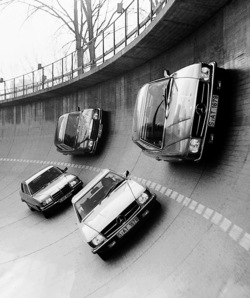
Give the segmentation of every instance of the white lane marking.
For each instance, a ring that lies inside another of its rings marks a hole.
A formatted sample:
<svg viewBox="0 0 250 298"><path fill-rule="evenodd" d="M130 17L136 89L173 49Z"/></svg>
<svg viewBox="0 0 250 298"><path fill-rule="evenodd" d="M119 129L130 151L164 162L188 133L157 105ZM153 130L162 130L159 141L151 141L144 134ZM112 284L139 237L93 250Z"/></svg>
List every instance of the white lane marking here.
<svg viewBox="0 0 250 298"><path fill-rule="evenodd" d="M192 210L194 210L196 207L197 206L197 202L193 200L192 200L188 208Z"/></svg>
<svg viewBox="0 0 250 298"><path fill-rule="evenodd" d="M229 228L232 224L232 222L228 219L224 217L220 225L220 228L225 232L227 232Z"/></svg>
<svg viewBox="0 0 250 298"><path fill-rule="evenodd" d="M241 240L240 239L239 243L245 250L249 251L250 249L250 234L246 233L245 233Z"/></svg>
<svg viewBox="0 0 250 298"><path fill-rule="evenodd" d="M234 240L237 241L242 233L243 231L243 229L238 226L234 224L229 232L229 236Z"/></svg>
<svg viewBox="0 0 250 298"><path fill-rule="evenodd" d="M171 192L172 194L172 189L170 189L168 188L165 194L166 196L170 196Z"/></svg>
<svg viewBox="0 0 250 298"><path fill-rule="evenodd" d="M175 192L174 190L170 196L171 198L175 200L178 194L176 191Z"/></svg>
<svg viewBox="0 0 250 298"><path fill-rule="evenodd" d="M205 206L201 204L199 204L195 211L196 213L201 214L202 214L202 213L205 208Z"/></svg>
<svg viewBox="0 0 250 298"><path fill-rule="evenodd" d="M179 194L176 201L179 203L181 203L183 201L184 197L183 195Z"/></svg>
<svg viewBox="0 0 250 298"><path fill-rule="evenodd" d="M166 191L167 187L163 186L160 191L162 194Z"/></svg>
<svg viewBox="0 0 250 298"><path fill-rule="evenodd" d="M246 232L240 227L232 222L221 214L195 201L171 189L151 181L138 177L133 177L140 182L149 186L150 186L164 195L173 199L190 209L201 215L203 212L203 217L208 220L212 223L219 226L221 230L228 234L234 241L239 243L239 245L247 251L250 251L250 234ZM32 163L64 165L66 166L85 169L99 172L103 169L90 166L59 162L51 161L32 160L7 158L0 158L0 161L6 161L23 162Z"/></svg>
<svg viewBox="0 0 250 298"><path fill-rule="evenodd" d="M214 211L214 210L211 209L207 207L203 215L203 217L207 219L208 221L210 219Z"/></svg>
<svg viewBox="0 0 250 298"><path fill-rule="evenodd" d="M188 206L189 202L190 204L191 199L187 197L186 196L183 202L183 205L186 206Z"/></svg>
<svg viewBox="0 0 250 298"><path fill-rule="evenodd" d="M155 190L158 191L160 190L162 186L160 184L156 184Z"/></svg>
<svg viewBox="0 0 250 298"><path fill-rule="evenodd" d="M211 221L213 224L218 225L223 217L220 213L216 212L215 213L212 218Z"/></svg>

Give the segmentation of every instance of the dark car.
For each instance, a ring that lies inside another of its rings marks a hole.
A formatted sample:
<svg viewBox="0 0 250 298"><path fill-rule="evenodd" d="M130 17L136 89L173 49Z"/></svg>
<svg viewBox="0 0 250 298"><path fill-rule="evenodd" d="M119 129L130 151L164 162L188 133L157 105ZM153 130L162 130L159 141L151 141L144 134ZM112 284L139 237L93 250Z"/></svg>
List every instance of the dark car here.
<svg viewBox="0 0 250 298"><path fill-rule="evenodd" d="M94 109L85 109L81 111L78 111L65 114L59 117L56 128L54 143L57 149L57 151L63 153L64 155L73 154L84 154L88 153L91 154L95 153L100 136L101 137L103 128L102 119L102 109L98 108Z"/></svg>
<svg viewBox="0 0 250 298"><path fill-rule="evenodd" d="M156 203L156 195L150 192L147 188L128 178L128 172L122 175L108 169L101 172L91 181L77 194L73 197L72 202L78 225L84 240L92 248L92 252L97 254L104 260L109 257L110 251L128 234L148 217Z"/></svg>
<svg viewBox="0 0 250 298"><path fill-rule="evenodd" d="M166 74L164 78L145 84L138 92L134 113L132 135L132 141L142 149L145 154L158 160L173 161L182 161L186 160L199 161L203 154L205 144L214 142L217 114L220 103L223 99L222 92L225 70L217 67L217 62L208 63L199 63L191 65L181 69L170 75Z"/></svg>
<svg viewBox="0 0 250 298"><path fill-rule="evenodd" d="M66 167L64 170L54 166L47 166L30 177L21 182L21 188L20 192L21 200L27 204L31 211L35 211L33 210L41 211L45 217L48 217L52 208L56 205L61 203L70 198L75 194L82 189L83 183L78 177L72 174L66 173L67 169Z"/></svg>

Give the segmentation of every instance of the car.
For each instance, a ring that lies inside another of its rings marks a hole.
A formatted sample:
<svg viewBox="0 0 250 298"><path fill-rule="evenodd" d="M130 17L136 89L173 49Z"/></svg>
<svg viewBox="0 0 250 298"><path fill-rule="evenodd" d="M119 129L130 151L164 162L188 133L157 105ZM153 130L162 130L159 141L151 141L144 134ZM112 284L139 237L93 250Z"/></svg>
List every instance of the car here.
<svg viewBox="0 0 250 298"><path fill-rule="evenodd" d="M103 111L99 108L91 108L82 110L82 112L79 107L78 110L73 112L67 113L60 116L57 122L55 134L54 141L57 151L65 155L92 154L96 152L97 145L100 138L102 134L103 127L102 118Z"/></svg>
<svg viewBox="0 0 250 298"><path fill-rule="evenodd" d="M91 247L92 253L97 254L104 260L109 258L112 250L116 248L123 238L143 222L153 210L156 205L156 195L152 193L145 187L133 180L128 178L129 173L127 170L123 175L109 169L104 169L77 194L72 199L72 203L78 226L85 242Z"/></svg>
<svg viewBox="0 0 250 298"><path fill-rule="evenodd" d="M34 174L28 178L21 182L21 189L20 191L21 201L26 203L29 208L33 211L37 210L42 212L45 217L48 218L52 209L52 208L68 199L72 198L74 194L81 190L83 186L83 182L77 176L72 174L66 173L67 167L65 169L61 169L58 167L52 165L48 165Z"/></svg>
<svg viewBox="0 0 250 298"><path fill-rule="evenodd" d="M200 62L185 67L170 75L166 70L163 78L147 83L140 88L137 97L134 112L132 130L132 139L135 144L142 149L143 153L157 160L162 160L171 162L186 161L198 161L202 158L205 146L214 142L216 131L217 116L220 104L223 99L223 90L225 74L225 69L218 67L216 62L206 63Z"/></svg>

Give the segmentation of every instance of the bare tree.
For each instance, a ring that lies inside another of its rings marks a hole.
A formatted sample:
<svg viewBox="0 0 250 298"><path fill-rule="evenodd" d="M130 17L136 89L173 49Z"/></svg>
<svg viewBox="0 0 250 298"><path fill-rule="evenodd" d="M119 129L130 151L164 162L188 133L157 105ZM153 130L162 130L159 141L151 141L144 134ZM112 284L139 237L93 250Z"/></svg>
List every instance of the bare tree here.
<svg viewBox="0 0 250 298"><path fill-rule="evenodd" d="M96 56L95 49L97 37L113 20L116 11L113 6L113 12L110 6L110 0L76 0L68 2L69 1L57 0L52 1L40 0L1 0L0 5L1 7L5 7L9 5L15 5L16 2L22 3L27 6L27 16L26 20L30 18L39 11L41 11L60 21L61 25L60 29L67 28L68 31L72 33L73 39L66 44L75 43L75 49L77 53L77 64L80 69L84 65L83 57L85 51L88 51L91 65L94 66ZM68 7L64 6L67 1ZM71 8L69 5L71 2Z"/></svg>

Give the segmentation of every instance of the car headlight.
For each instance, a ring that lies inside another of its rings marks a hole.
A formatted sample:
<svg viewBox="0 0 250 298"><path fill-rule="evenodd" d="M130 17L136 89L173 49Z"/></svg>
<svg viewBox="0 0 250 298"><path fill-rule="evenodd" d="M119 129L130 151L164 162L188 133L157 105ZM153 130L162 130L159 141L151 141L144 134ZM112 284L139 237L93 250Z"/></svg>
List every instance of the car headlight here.
<svg viewBox="0 0 250 298"><path fill-rule="evenodd" d="M202 67L201 70L201 76L200 78L204 81L209 81L210 77L210 69L207 67Z"/></svg>
<svg viewBox="0 0 250 298"><path fill-rule="evenodd" d="M48 198L43 201L42 200L42 205L45 206L51 203L52 202L52 198L50 197Z"/></svg>
<svg viewBox="0 0 250 298"><path fill-rule="evenodd" d="M99 114L98 111L95 111L93 115L93 119L97 120L99 118Z"/></svg>
<svg viewBox="0 0 250 298"><path fill-rule="evenodd" d="M98 234L91 242L94 246L97 246L104 242L106 239L102 234Z"/></svg>
<svg viewBox="0 0 250 298"><path fill-rule="evenodd" d="M143 205L144 204L148 201L149 197L149 194L146 192L144 192L144 193L139 196L141 197L138 197L136 201L137 201L139 205Z"/></svg>
<svg viewBox="0 0 250 298"><path fill-rule="evenodd" d="M92 149L94 142L93 140L89 140L88 143L88 148L91 149Z"/></svg>
<svg viewBox="0 0 250 298"><path fill-rule="evenodd" d="M74 187L78 182L78 179L76 179L70 182L69 183L70 187Z"/></svg>
<svg viewBox="0 0 250 298"><path fill-rule="evenodd" d="M193 138L192 140L191 138L189 145L189 149L190 153L198 153L200 147L201 141L201 139L197 139Z"/></svg>

